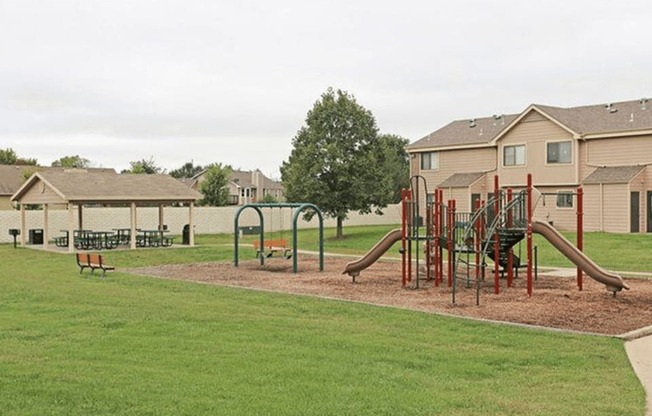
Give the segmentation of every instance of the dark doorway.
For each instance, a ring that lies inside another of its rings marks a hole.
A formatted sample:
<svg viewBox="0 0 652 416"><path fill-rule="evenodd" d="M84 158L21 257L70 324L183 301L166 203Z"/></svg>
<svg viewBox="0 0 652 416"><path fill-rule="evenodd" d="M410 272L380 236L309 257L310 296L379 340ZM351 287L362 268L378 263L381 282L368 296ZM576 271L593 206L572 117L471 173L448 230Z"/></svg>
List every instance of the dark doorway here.
<svg viewBox="0 0 652 416"><path fill-rule="evenodd" d="M471 196L471 212L475 212L476 210L477 205L481 199L481 194L476 193L472 193Z"/></svg>
<svg viewBox="0 0 652 416"><path fill-rule="evenodd" d="M640 232L640 192L630 192L630 233L636 233Z"/></svg>
<svg viewBox="0 0 652 416"><path fill-rule="evenodd" d="M652 233L652 191L647 191L647 232Z"/></svg>

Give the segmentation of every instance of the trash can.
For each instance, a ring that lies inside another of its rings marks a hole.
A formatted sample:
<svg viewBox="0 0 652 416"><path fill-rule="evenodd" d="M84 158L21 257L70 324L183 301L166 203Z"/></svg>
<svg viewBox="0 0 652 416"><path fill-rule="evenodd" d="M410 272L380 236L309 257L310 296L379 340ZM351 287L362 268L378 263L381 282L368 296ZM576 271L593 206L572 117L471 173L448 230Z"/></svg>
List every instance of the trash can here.
<svg viewBox="0 0 652 416"><path fill-rule="evenodd" d="M33 245L42 245L43 243L43 229L30 229L28 233L28 244Z"/></svg>
<svg viewBox="0 0 652 416"><path fill-rule="evenodd" d="M184 225L182 235L182 244L187 245L191 244L190 243L190 228L189 224L185 224L187 225Z"/></svg>
<svg viewBox="0 0 652 416"><path fill-rule="evenodd" d="M242 235L259 235L261 230L260 226L240 226L240 231Z"/></svg>

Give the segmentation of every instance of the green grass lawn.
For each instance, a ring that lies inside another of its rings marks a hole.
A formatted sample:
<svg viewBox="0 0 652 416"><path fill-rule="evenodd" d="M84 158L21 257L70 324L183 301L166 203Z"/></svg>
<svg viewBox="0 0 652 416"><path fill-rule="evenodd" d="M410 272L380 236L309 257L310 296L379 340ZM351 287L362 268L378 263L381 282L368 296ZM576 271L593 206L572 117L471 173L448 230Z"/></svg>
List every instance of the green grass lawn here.
<svg viewBox="0 0 652 416"><path fill-rule="evenodd" d="M0 245L0 392L0 415L198 415L488 415L643 415L644 393L630 366L620 339L564 334L487 324L409 311L342 302L141 277L118 272L107 274L107 278L80 276L72 256ZM199 247L106 252L112 264L123 267L169 263L232 260L232 236L198 236ZM392 227L347 228L348 239L334 242L327 230L327 251L364 252ZM308 231L298 237L307 246L314 243Z"/></svg>

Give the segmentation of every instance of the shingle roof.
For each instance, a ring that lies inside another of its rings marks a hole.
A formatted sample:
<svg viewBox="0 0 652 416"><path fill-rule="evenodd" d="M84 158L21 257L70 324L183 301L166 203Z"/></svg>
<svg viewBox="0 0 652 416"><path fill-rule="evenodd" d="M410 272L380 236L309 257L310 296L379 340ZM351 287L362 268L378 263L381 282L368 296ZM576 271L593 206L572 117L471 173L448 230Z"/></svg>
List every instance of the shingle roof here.
<svg viewBox="0 0 652 416"><path fill-rule="evenodd" d="M13 195L27 179L25 172L29 175L35 171L45 172L46 171L61 171L70 170L69 168L57 167L46 167L27 165L0 165L0 195ZM94 172L98 172L110 175L118 175L114 169L100 168L87 168L83 171Z"/></svg>
<svg viewBox="0 0 652 416"><path fill-rule="evenodd" d="M472 145L477 144L485 144L489 142L519 115L513 114L499 117L489 117L467 120L459 120L452 122L438 130L409 145L407 148L411 150L440 147Z"/></svg>
<svg viewBox="0 0 652 416"><path fill-rule="evenodd" d="M532 108L541 111L580 135L587 136L613 133L618 134L646 130L652 130L652 100L641 99L631 101L565 108L536 104L529 106L527 111ZM494 117L488 117L468 120L457 120L445 126L407 146L407 151L434 148L440 148L488 144L502 132L522 113L503 116L504 123Z"/></svg>
<svg viewBox="0 0 652 416"><path fill-rule="evenodd" d="M191 189L176 179L166 175L127 174L115 175L109 175L100 172L60 171L45 171L35 173L30 179L11 199L16 200L32 185L41 180L62 195L63 199L72 202L80 201L89 202L124 202L129 201L136 202L159 201L191 201L201 198L201 194Z"/></svg>
<svg viewBox="0 0 652 416"><path fill-rule="evenodd" d="M454 174L438 185L441 188L447 188L468 187L481 178L486 174L482 172L476 172L474 173L458 173Z"/></svg>
<svg viewBox="0 0 652 416"><path fill-rule="evenodd" d="M253 186L252 177L252 171L247 171L233 170L230 180L235 183L240 187L249 188Z"/></svg>
<svg viewBox="0 0 652 416"><path fill-rule="evenodd" d="M643 103L639 100L632 101L567 108L563 108L540 105L535 106L581 135L626 132L641 130L652 129L652 101Z"/></svg>
<svg viewBox="0 0 652 416"><path fill-rule="evenodd" d="M633 179L646 167L644 166L620 166L616 167L599 167L597 169L584 179L583 184L625 183L629 183Z"/></svg>

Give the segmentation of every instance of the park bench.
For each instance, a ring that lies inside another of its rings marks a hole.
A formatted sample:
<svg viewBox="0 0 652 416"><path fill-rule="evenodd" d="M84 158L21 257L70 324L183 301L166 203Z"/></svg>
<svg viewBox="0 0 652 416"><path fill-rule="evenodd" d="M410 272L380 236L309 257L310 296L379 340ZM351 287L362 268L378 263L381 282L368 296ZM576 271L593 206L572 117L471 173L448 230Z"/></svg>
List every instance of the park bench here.
<svg viewBox="0 0 652 416"><path fill-rule="evenodd" d="M290 259L292 255L287 240L283 239L272 239L268 240L265 240L263 249L260 248L260 240L254 240L253 244L255 249L259 255L264 255L267 257L272 257L274 253L282 253L283 257L287 259ZM266 253L265 249L269 250Z"/></svg>
<svg viewBox="0 0 652 416"><path fill-rule="evenodd" d="M115 270L115 267L105 264L103 256L98 254L82 253L77 253L76 256L77 264L80 268L80 275L86 267L91 269L91 276L96 269L101 269L102 273L101 277L105 277L106 271L111 270Z"/></svg>

